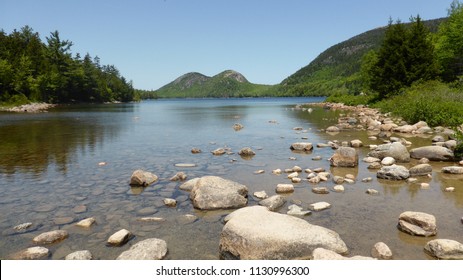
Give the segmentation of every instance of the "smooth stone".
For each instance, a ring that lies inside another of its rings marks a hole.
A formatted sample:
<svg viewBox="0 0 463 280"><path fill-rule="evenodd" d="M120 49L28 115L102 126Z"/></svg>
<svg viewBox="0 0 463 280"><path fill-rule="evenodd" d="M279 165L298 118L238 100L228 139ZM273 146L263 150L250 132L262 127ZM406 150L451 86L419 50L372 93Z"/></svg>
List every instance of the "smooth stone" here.
<svg viewBox="0 0 463 280"><path fill-rule="evenodd" d="M65 258L65 260L92 260L93 258L93 256L90 251L86 250L80 250L82 251L78 251L68 254Z"/></svg>
<svg viewBox="0 0 463 280"><path fill-rule="evenodd" d="M157 217L140 217L142 218L138 218L137 220L143 222L163 222L167 220L165 218Z"/></svg>
<svg viewBox="0 0 463 280"><path fill-rule="evenodd" d="M169 207L176 207L177 205L177 201L174 199L170 198L166 198L164 199L163 200L164 204Z"/></svg>
<svg viewBox="0 0 463 280"><path fill-rule="evenodd" d="M368 153L367 157L373 157L377 158L382 159L386 157L390 157L394 158L397 162L409 162L410 160L410 154L405 146L399 142L393 142L395 143L390 143L377 146L376 149Z"/></svg>
<svg viewBox="0 0 463 280"><path fill-rule="evenodd" d="M436 146L424 146L426 147L421 147L413 149L410 152L410 157L414 158L415 159L427 158L432 161L453 161L454 159L454 153L449 149L444 147Z"/></svg>
<svg viewBox="0 0 463 280"><path fill-rule="evenodd" d="M364 178L361 180L363 183L367 183L372 181L373 180L372 177L368 177Z"/></svg>
<svg viewBox="0 0 463 280"><path fill-rule="evenodd" d="M298 143L293 143L290 147L291 150L300 151L309 151L313 150L313 146L312 143L304 142L296 142Z"/></svg>
<svg viewBox="0 0 463 280"><path fill-rule="evenodd" d="M260 191L258 192L254 192L254 194L253 194L256 198L260 199L264 199L268 198L268 196L266 192L264 191Z"/></svg>
<svg viewBox="0 0 463 280"><path fill-rule="evenodd" d="M33 238L33 242L37 244L50 244L61 241L65 239L69 236L68 232L64 230L55 230L53 231L45 232Z"/></svg>
<svg viewBox="0 0 463 280"><path fill-rule="evenodd" d="M190 180L189 180L184 183L178 187L180 188L178 189L185 191L191 191L196 184L200 179L201 178L195 178Z"/></svg>
<svg viewBox="0 0 463 280"><path fill-rule="evenodd" d="M120 230L109 237L107 241L108 244L114 246L121 246L125 244L131 238L132 234L131 232L125 229L122 229Z"/></svg>
<svg viewBox="0 0 463 280"><path fill-rule="evenodd" d="M241 156L246 157L254 156L256 154L251 148L247 147L243 148L237 153Z"/></svg>
<svg viewBox="0 0 463 280"><path fill-rule="evenodd" d="M216 149L211 152L213 155L218 155L216 156L221 155L222 155L226 153L225 149L221 148L217 148L219 149Z"/></svg>
<svg viewBox="0 0 463 280"><path fill-rule="evenodd" d="M347 147L340 147L340 148L336 150L332 157L329 159L330 163L331 166L336 167L354 167L358 165L358 154L355 148Z"/></svg>
<svg viewBox="0 0 463 280"><path fill-rule="evenodd" d="M361 160L366 163L381 162L381 159L374 157L366 157Z"/></svg>
<svg viewBox="0 0 463 280"><path fill-rule="evenodd" d="M295 177L291 179L291 182L294 183L299 183L303 180L301 178Z"/></svg>
<svg viewBox="0 0 463 280"><path fill-rule="evenodd" d="M200 153L203 151L201 149L197 148L192 148L191 151L191 153L196 154Z"/></svg>
<svg viewBox="0 0 463 280"><path fill-rule="evenodd" d="M361 140L357 139L350 141L350 146L356 148L362 147L363 146L363 142Z"/></svg>
<svg viewBox="0 0 463 280"><path fill-rule="evenodd" d="M287 175L288 180L289 179L291 179L299 176L299 173L297 172L293 172Z"/></svg>
<svg viewBox="0 0 463 280"><path fill-rule="evenodd" d="M236 123L232 126L235 131L238 131L244 128L244 127L243 125L239 123Z"/></svg>
<svg viewBox="0 0 463 280"><path fill-rule="evenodd" d="M335 187L334 185L334 191L337 192L344 192L345 190L344 186L340 185L336 185Z"/></svg>
<svg viewBox="0 0 463 280"><path fill-rule="evenodd" d="M132 173L130 181L130 185L139 186L147 186L157 181L158 180L158 176L150 172L145 171L141 170L136 170Z"/></svg>
<svg viewBox="0 0 463 280"><path fill-rule="evenodd" d="M190 194L190 198L195 208L205 210L226 209L245 207L248 201L247 198L248 190L246 186L242 184L215 176L204 176L198 180L192 189Z"/></svg>
<svg viewBox="0 0 463 280"><path fill-rule="evenodd" d="M385 166L389 166L395 164L395 162L396 162L394 158L390 157L386 157L382 159L381 164Z"/></svg>
<svg viewBox="0 0 463 280"><path fill-rule="evenodd" d="M420 188L423 189L429 189L430 188L430 184L428 183L424 183L424 182L420 184Z"/></svg>
<svg viewBox="0 0 463 280"><path fill-rule="evenodd" d="M374 260L373 258L369 257L361 256L345 257L331 250L323 249L325 248L316 248L312 253L311 259L314 260Z"/></svg>
<svg viewBox="0 0 463 280"><path fill-rule="evenodd" d="M383 166L377 173L377 178L385 179L390 180L405 180L410 177L410 173L408 169L406 167L399 165L394 165L396 164L389 166Z"/></svg>
<svg viewBox="0 0 463 280"><path fill-rule="evenodd" d="M329 192L328 188L324 187L314 187L313 189L312 187L312 192L318 194L329 194Z"/></svg>
<svg viewBox="0 0 463 280"><path fill-rule="evenodd" d="M432 174L432 167L430 164L424 163L423 164L419 164L410 168L409 170L410 174L410 176L425 176L429 174Z"/></svg>
<svg viewBox="0 0 463 280"><path fill-rule="evenodd" d="M380 162L373 162L372 164L371 162L367 168L370 169L381 169L382 166Z"/></svg>
<svg viewBox="0 0 463 280"><path fill-rule="evenodd" d="M286 203L286 199L280 195L274 195L272 196L260 201L259 202L258 204L267 208L271 211L275 211L281 207Z"/></svg>
<svg viewBox="0 0 463 280"><path fill-rule="evenodd" d="M412 235L425 236L432 236L437 234L436 220L434 216L426 213L420 212L407 211L400 214L399 219L399 223L398 228L403 231L407 233Z"/></svg>
<svg viewBox="0 0 463 280"><path fill-rule="evenodd" d="M333 176L333 182L336 184L342 184L344 182L344 178L340 176Z"/></svg>
<svg viewBox="0 0 463 280"><path fill-rule="evenodd" d="M272 171L272 174L279 175L283 172L282 171L281 169L276 169Z"/></svg>
<svg viewBox="0 0 463 280"><path fill-rule="evenodd" d="M28 248L17 253L12 256L13 259L22 260L37 260L46 259L51 254L48 248L38 246L34 247Z"/></svg>
<svg viewBox="0 0 463 280"><path fill-rule="evenodd" d="M392 259L392 252L388 246L385 243L381 242L377 242L373 247L371 251L371 254L373 258L387 260Z"/></svg>
<svg viewBox="0 0 463 280"><path fill-rule="evenodd" d="M348 250L347 246L337 233L329 229L319 226L313 225L300 218L278 213L272 212L264 207L258 206L253 206L237 210L228 215L225 219L226 223L222 230L220 237L219 251L222 259L241 259L258 260L283 259L287 260L292 259L309 259L313 250L320 247L334 251L341 254L347 254Z"/></svg>
<svg viewBox="0 0 463 280"><path fill-rule="evenodd" d="M453 187L449 187L445 188L445 191L448 192L454 192L455 190L455 188Z"/></svg>
<svg viewBox="0 0 463 280"><path fill-rule="evenodd" d="M288 210L287 213L288 215L299 216L303 216L311 214L311 211L303 211L303 208L297 205L293 204L289 206L288 207L289 212Z"/></svg>
<svg viewBox="0 0 463 280"><path fill-rule="evenodd" d="M167 244L164 240L155 238L151 238L138 242L129 248L130 249L121 253L117 258L117 260L161 260L166 256L167 252Z"/></svg>
<svg viewBox="0 0 463 280"><path fill-rule="evenodd" d="M378 195L379 193L380 192L374 189L367 189L366 192L367 194L374 195Z"/></svg>
<svg viewBox="0 0 463 280"><path fill-rule="evenodd" d="M459 166L450 166L446 167L443 167L442 170L443 173L456 174L463 174L463 167Z"/></svg>
<svg viewBox="0 0 463 280"><path fill-rule="evenodd" d="M309 205L309 209L313 210L314 211L319 211L327 209L331 207L331 204L330 204L326 202L318 202Z"/></svg>
<svg viewBox="0 0 463 280"><path fill-rule="evenodd" d="M432 256L439 259L452 260L463 260L463 244L454 240L444 239L435 239L430 241L425 245L424 250Z"/></svg>
<svg viewBox="0 0 463 280"><path fill-rule="evenodd" d="M187 175L183 172L177 172L174 176L170 178L170 181L183 181L187 179Z"/></svg>
<svg viewBox="0 0 463 280"><path fill-rule="evenodd" d="M256 174L264 174L265 172L265 170L257 170L252 173Z"/></svg>

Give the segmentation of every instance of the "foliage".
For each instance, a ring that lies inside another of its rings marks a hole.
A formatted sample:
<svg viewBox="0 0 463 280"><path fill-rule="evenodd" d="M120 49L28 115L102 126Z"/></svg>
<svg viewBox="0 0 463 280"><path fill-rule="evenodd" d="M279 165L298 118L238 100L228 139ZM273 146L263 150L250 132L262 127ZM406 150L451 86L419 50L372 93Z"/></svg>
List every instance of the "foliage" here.
<svg viewBox="0 0 463 280"><path fill-rule="evenodd" d="M436 51L438 60L442 67L442 78L446 81L451 82L460 79L461 81L463 74L463 4L458 1L454 0L449 10L449 18L440 25L436 41Z"/></svg>
<svg viewBox="0 0 463 280"><path fill-rule="evenodd" d="M457 145L454 150L454 155L457 160L460 159L460 160L463 159L463 135L462 128L454 127L455 134L454 136L457 142Z"/></svg>
<svg viewBox="0 0 463 280"><path fill-rule="evenodd" d="M415 123L419 121L425 121L431 126L443 125L452 127L461 125L463 121L463 95L460 88L452 88L446 84L436 81L429 81L415 84L411 87L406 89L403 95L397 96L376 103L371 106L380 108L384 112L390 112L401 117L409 123Z"/></svg>
<svg viewBox="0 0 463 280"><path fill-rule="evenodd" d="M72 42L67 40L62 40L58 31L51 32L45 43L41 41L39 34L27 25L19 31L15 30L10 34L0 31L0 103L17 103L19 99L23 102L36 101L55 103L131 101L137 98L131 81L126 80L113 65L101 65L98 57L93 58L87 53L83 59L78 53L73 57L71 52Z"/></svg>

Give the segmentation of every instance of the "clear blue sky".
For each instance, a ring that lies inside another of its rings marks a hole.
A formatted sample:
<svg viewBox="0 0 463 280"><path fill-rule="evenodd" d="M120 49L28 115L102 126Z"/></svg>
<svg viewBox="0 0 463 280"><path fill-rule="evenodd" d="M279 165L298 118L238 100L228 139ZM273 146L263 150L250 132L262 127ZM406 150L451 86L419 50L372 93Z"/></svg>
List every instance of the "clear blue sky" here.
<svg viewBox="0 0 463 280"><path fill-rule="evenodd" d="M451 0L330 0L326 1L298 0L140 0L123 1L114 0L0 0L0 28L7 32L29 25L44 38L57 29L62 39L73 41L72 53L99 55L102 64L114 64L126 78L133 81L136 88L145 89L157 89L181 75L193 71L211 76L228 69L239 71L253 83L275 84L311 62L315 57L329 47L367 30L386 25L390 17L407 21L413 15L419 14L423 19L432 19L446 16Z"/></svg>

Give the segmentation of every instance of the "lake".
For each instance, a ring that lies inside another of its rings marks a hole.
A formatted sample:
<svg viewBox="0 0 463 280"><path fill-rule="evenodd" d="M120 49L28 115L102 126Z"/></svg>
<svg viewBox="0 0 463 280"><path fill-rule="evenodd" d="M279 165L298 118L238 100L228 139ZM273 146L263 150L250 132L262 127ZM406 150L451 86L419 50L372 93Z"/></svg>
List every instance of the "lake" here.
<svg viewBox="0 0 463 280"><path fill-rule="evenodd" d="M113 259L138 241L154 237L164 239L168 245L167 259L219 259L218 246L224 217L233 210L200 211L193 208L187 192L179 190L180 182L173 182L169 179L181 170L191 179L207 175L220 176L246 185L249 190L249 205L256 205L259 201L251 194L263 190L273 196L277 183L290 183L285 174L275 176L271 170L291 168L296 165L304 168L323 168L335 175L353 174L356 178L355 184L344 184L345 192L321 195L311 192L313 185L305 181L295 184L295 193L286 195L288 202L277 212L286 213L289 204L296 203L306 208L311 203L325 201L331 204L331 208L302 217L309 222L337 231L350 249L350 255L370 256L370 250L376 242L383 241L391 248L395 259L431 259L423 250L425 244L436 237L427 238L410 236L397 229L398 216L406 210L432 213L437 219L438 237L462 241L463 191L461 177L444 176L439 170L450 163L433 163L433 176L418 179L431 185L428 189L422 189L419 184L378 180L375 171L367 169L367 164L360 161L358 168L331 168L327 160L333 153L332 148L316 148L310 153L294 153L289 148L292 143L306 141L315 144L335 140L344 141L359 139L365 144L381 144L383 140L369 140L371 132L352 130L332 135L320 130L337 123L340 112L314 108L312 112L293 109L296 104L322 101L322 98L264 98L260 99L232 99L160 100L126 104L82 105L58 106L47 113L35 114L0 113L0 232L0 259L9 259L13 253L33 246L32 238L42 232L63 228L70 233L66 240L46 247L52 251L51 259L63 259L67 254L79 250L90 250L95 259ZM143 169L159 176L158 182L145 188L129 186L130 176L135 169ZM136 236L122 247L110 247L105 244L108 237L122 228L130 230ZM33 231L21 234L10 235L12 227L31 221ZM74 223L88 217L95 217L97 222L89 229L78 228ZM414 146L430 145L432 136L407 138ZM257 154L250 159L241 158L237 152L244 147L251 147ZM165 217L165 222L142 222L137 219L148 216ZM232 153L219 156L212 155L211 151L220 147L229 148ZM177 199L177 207L166 207L163 202L164 197ZM367 146L357 149L361 160L370 151ZM187 168L175 167L176 163L194 163L197 167ZM378 190L380 195L372 196L364 193L369 187ZM335 184L329 180L318 185L332 189ZM231 126L238 122L245 127L237 132ZM362 183L361 178L373 177L372 183ZM191 154L191 148L199 148L203 153ZM455 192L445 192L445 187L456 187ZM186 219L185 214L196 215L196 220ZM418 161L412 160L406 167L412 167ZM265 170L264 174L253 174L258 170ZM312 160L319 155L322 160ZM292 130L300 126L304 130Z"/></svg>

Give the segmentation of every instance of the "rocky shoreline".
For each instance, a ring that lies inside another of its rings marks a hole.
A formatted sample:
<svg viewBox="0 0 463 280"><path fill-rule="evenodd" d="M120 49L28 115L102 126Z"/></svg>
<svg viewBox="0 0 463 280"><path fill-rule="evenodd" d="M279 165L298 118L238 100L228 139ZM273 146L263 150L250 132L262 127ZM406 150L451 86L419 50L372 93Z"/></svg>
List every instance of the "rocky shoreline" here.
<svg viewBox="0 0 463 280"><path fill-rule="evenodd" d="M55 104L43 103L29 103L31 104L26 104L9 108L7 107L0 107L0 111L12 112L23 113L35 113L46 112L51 108L55 107L56 105Z"/></svg>

